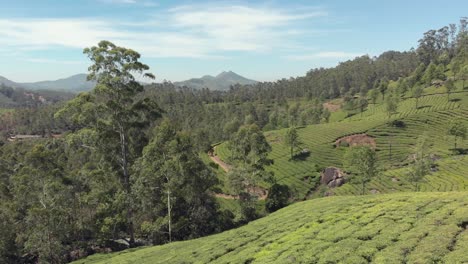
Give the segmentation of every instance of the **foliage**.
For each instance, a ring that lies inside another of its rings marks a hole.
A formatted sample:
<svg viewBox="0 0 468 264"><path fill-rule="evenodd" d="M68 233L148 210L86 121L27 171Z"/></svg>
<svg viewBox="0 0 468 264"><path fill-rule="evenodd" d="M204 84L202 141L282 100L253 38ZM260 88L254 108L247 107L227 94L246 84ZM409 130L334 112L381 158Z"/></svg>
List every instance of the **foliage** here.
<svg viewBox="0 0 468 264"><path fill-rule="evenodd" d="M301 143L299 136L297 132L297 128L296 127L292 127L286 131L286 136L285 134L284 140L285 144L290 148L290 154L292 160L294 157L294 151Z"/></svg>
<svg viewBox="0 0 468 264"><path fill-rule="evenodd" d="M268 192L268 197L267 197L265 206L268 212L273 212L278 210L284 207L288 204L291 194L288 186L286 185L277 184L273 184L270 188Z"/></svg>
<svg viewBox="0 0 468 264"><path fill-rule="evenodd" d="M270 146L262 132L257 125L254 124L250 125L245 125L240 127L236 134L235 133L229 143L229 147L231 151L232 157L231 155L232 161L238 161L242 162L246 166L250 166L256 169L262 169L264 165L268 165L270 161L267 156L271 150L271 146Z"/></svg>
<svg viewBox="0 0 468 264"><path fill-rule="evenodd" d="M150 239L155 243L169 242L173 239L179 240L201 236L214 232L216 227L209 224L215 223L216 211L214 199L208 191L217 181L215 176L202 161L198 156L189 136L186 132L176 132L166 119L154 132L154 137L144 149L142 156L135 165L136 174L133 179L132 192L136 194L135 201L138 205L140 214L139 219L145 220L137 224L140 228L143 237ZM142 228L146 225L146 229Z"/></svg>
<svg viewBox="0 0 468 264"><path fill-rule="evenodd" d="M423 87L421 86L415 86L412 91L412 95L416 100L415 108L417 109L418 108L418 104L419 100L422 95L424 91Z"/></svg>
<svg viewBox="0 0 468 264"><path fill-rule="evenodd" d="M450 135L454 137L454 149L458 148L457 147L457 139L460 138L463 140L466 139L467 133L467 128L466 126L461 119L455 119L451 121L448 127L448 135Z"/></svg>
<svg viewBox="0 0 468 264"><path fill-rule="evenodd" d="M432 162L429 151L429 144L427 135L424 135L419 138L415 148L415 152L413 155L413 163L410 169L411 180L415 187L415 191L419 191L419 184L422 180L424 176L430 173L431 165L432 167Z"/></svg>
<svg viewBox="0 0 468 264"><path fill-rule="evenodd" d="M345 161L346 167L352 170L356 173L356 177L358 181L362 186L362 190L361 194L364 195L366 192L366 185L370 180L378 175L377 161L377 157L375 151L369 147L353 147L348 149L345 157Z"/></svg>

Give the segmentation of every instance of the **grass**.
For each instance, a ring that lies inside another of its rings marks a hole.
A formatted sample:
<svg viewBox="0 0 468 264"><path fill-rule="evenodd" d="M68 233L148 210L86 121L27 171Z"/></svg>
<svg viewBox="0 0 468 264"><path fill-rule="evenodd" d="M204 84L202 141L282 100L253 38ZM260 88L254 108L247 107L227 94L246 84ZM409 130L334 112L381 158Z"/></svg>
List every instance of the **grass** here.
<svg viewBox="0 0 468 264"><path fill-rule="evenodd" d="M74 263L113 263L118 264L133 263L314 263L468 263L468 231L465 227L468 223L468 192L452 192L450 193L403 193L382 195L327 197L294 204L240 228L203 238L160 246L141 248L110 254L94 255Z"/></svg>

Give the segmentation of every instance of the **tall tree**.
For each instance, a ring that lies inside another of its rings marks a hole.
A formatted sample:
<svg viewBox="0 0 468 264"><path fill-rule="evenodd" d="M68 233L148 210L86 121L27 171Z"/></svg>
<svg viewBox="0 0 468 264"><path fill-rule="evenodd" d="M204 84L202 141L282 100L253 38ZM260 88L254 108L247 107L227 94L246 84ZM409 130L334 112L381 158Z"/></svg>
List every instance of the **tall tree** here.
<svg viewBox="0 0 468 264"><path fill-rule="evenodd" d="M192 142L190 135L184 132L176 131L169 121L165 120L155 129L153 138L143 151L143 156L139 158L134 167L137 172L132 187L136 197L136 201L140 209L140 219L145 219L137 224L143 236L149 238L155 243L170 242L175 239L177 240L206 235L213 232L216 215L216 211L214 199L210 194L210 190L217 182L216 177L199 157L197 151Z"/></svg>
<svg viewBox="0 0 468 264"><path fill-rule="evenodd" d="M378 91L376 87L374 90L373 88L370 92L370 97L373 104L376 104L378 97Z"/></svg>
<svg viewBox="0 0 468 264"><path fill-rule="evenodd" d="M455 119L450 122L448 128L448 134L454 137L454 149L458 148L457 147L457 142L458 138L465 139L466 139L467 135L467 128L462 119Z"/></svg>
<svg viewBox="0 0 468 264"><path fill-rule="evenodd" d="M122 206L125 210L127 231L130 238L129 243L133 246L135 239L134 232L131 181L131 167L136 158L140 156L143 148L147 141L144 131L161 112L156 103L147 98L141 99L137 96L143 91L143 86L135 79L135 75L140 75L147 78L154 79L154 75L146 72L150 67L140 62L140 54L133 50L118 46L108 41L101 41L96 45L83 51L93 63L89 68L88 80L96 81L96 87L88 94L82 94L70 102L57 115L72 112L72 117L80 126L89 128L95 131L97 136L94 148L101 153L103 157L110 165L110 169L119 176L121 185Z"/></svg>
<svg viewBox="0 0 468 264"><path fill-rule="evenodd" d="M366 192L366 185L370 180L378 175L377 158L376 152L372 148L365 146L361 146L357 147L352 147L348 149L345 155L345 166L356 174L357 181L362 185L361 193L363 196Z"/></svg>
<svg viewBox="0 0 468 264"><path fill-rule="evenodd" d="M358 103L361 115L362 117L362 114L368 105L368 101L367 98L363 97L361 97L358 99Z"/></svg>
<svg viewBox="0 0 468 264"><path fill-rule="evenodd" d="M432 164L432 161L430 157L429 149L430 145L426 135L422 135L424 136L419 137L416 145L415 152L413 155L413 163L410 167L410 178L415 188L415 191L419 191L419 184L426 175L430 173L430 169Z"/></svg>
<svg viewBox="0 0 468 264"><path fill-rule="evenodd" d="M398 98L394 95L390 95L386 98L385 103L385 108L389 117L389 118L394 114L397 112L398 106Z"/></svg>
<svg viewBox="0 0 468 264"><path fill-rule="evenodd" d="M378 88L380 92L382 95L382 100L385 100L385 94L388 88L389 83L387 78L385 78L381 80L379 85Z"/></svg>
<svg viewBox="0 0 468 264"><path fill-rule="evenodd" d="M290 159L292 160L294 157L294 149L298 147L300 143L300 139L296 127L291 127L293 128L289 128L286 132L284 140L285 145L289 147L290 149Z"/></svg>
<svg viewBox="0 0 468 264"><path fill-rule="evenodd" d="M450 101L450 93L455 90L455 87L454 80L450 78L451 79L449 79L445 81L445 85L447 92L447 100Z"/></svg>
<svg viewBox="0 0 468 264"><path fill-rule="evenodd" d="M418 109L418 104L419 100L421 97L424 91L423 87L419 85L418 85L413 88L412 93L413 98L415 98L415 108Z"/></svg>

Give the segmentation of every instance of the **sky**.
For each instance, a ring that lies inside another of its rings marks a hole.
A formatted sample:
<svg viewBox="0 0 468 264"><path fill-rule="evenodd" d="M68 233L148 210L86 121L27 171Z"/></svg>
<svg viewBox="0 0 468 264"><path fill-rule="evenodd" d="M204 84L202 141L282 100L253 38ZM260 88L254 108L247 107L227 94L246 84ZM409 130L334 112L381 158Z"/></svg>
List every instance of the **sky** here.
<svg viewBox="0 0 468 264"><path fill-rule="evenodd" d="M405 51L417 46L418 40L427 30L440 28L451 23L457 23L461 17L468 15L468 0L439 1L426 0L358 1L337 0L281 1L235 1L111 0L0 0L0 75L17 82L28 82L59 79L80 73L86 73L91 62L82 52L83 48L95 45L101 40L109 40L117 45L133 49L142 54L141 61L149 65L158 82L165 80L178 81L205 75L216 75L223 71L231 70L245 77L260 81L268 81L304 75L308 70L318 67L333 67L339 63L361 55L377 56L387 50Z"/></svg>

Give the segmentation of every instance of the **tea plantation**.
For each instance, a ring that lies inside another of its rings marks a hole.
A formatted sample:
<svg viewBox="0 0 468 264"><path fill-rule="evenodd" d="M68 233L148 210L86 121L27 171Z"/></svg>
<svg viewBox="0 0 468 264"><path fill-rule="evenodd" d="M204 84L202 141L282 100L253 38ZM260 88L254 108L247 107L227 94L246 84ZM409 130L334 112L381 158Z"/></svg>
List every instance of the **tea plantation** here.
<svg viewBox="0 0 468 264"><path fill-rule="evenodd" d="M436 161L437 171L425 177L421 191L437 191L468 190L468 160L462 155L453 155L453 138L447 135L447 128L450 121L454 119L460 119L468 125L468 91L459 90L456 94L451 94L451 101L447 100L447 96L443 94L427 95L419 99L419 106L416 110L414 97L400 101L396 115L388 116L382 104L372 105L365 111L340 121L308 126L298 129L299 134L302 144L301 148L310 150L310 156L299 159L291 160L289 150L282 141L286 130L269 131L265 133L267 138L273 149L269 157L275 162L266 169L274 172L278 182L289 186L293 189L296 199L300 200L311 196L320 198L324 193L314 193L318 183L319 173L323 168L333 166L343 168L343 156L347 147L336 147L334 143L338 138L359 133L365 133L375 139L379 161L382 172L370 185L369 191L384 193L399 191L411 191L412 187L408 180L408 169L403 168L408 165L408 158L414 151L414 146L419 136L426 133L431 142L430 152L437 157ZM352 182L330 191L337 195L350 195L359 193L357 188ZM229 161L229 151L226 144L221 144L217 149L217 154L224 160ZM468 140L458 142L458 148L468 149ZM395 120L399 121L400 127L392 125Z"/></svg>
<svg viewBox="0 0 468 264"><path fill-rule="evenodd" d="M116 264L131 263L307 263L468 263L468 192L452 192L450 193L403 193L367 196L340 196L321 198L303 202L299 202L240 228L215 235L194 240L173 243L168 245L135 249L112 254L95 255L74 263L112 263Z"/></svg>

